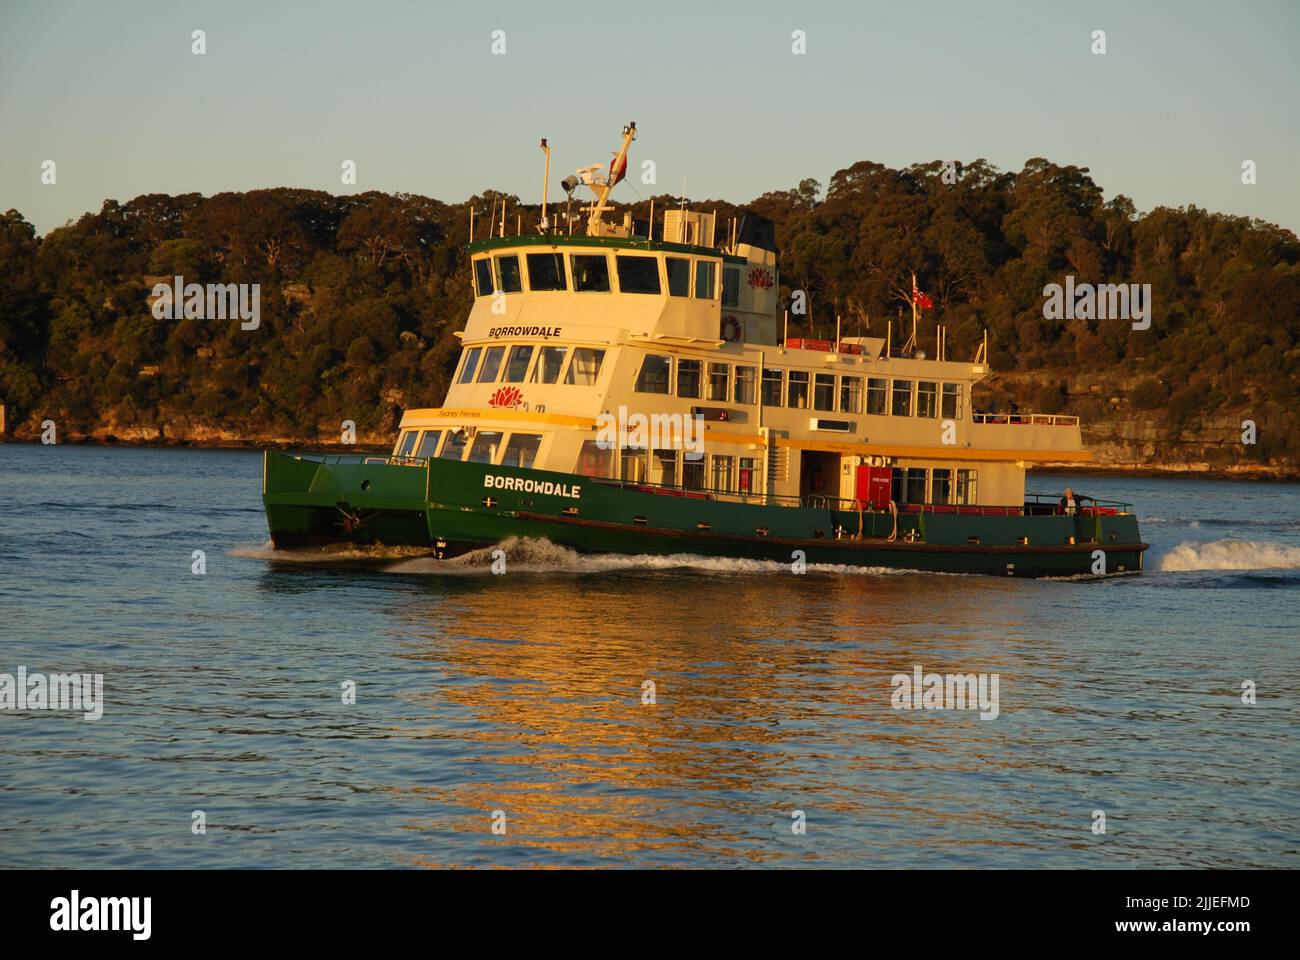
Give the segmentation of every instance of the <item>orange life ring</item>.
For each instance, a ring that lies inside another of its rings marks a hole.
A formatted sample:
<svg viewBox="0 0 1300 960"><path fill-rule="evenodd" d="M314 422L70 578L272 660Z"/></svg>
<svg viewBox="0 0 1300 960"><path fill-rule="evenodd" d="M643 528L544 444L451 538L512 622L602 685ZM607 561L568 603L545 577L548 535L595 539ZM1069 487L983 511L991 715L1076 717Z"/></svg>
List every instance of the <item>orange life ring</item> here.
<svg viewBox="0 0 1300 960"><path fill-rule="evenodd" d="M721 338L727 342L740 342L742 334L742 328L740 323L736 317L732 316L727 316L722 319L721 326Z"/></svg>

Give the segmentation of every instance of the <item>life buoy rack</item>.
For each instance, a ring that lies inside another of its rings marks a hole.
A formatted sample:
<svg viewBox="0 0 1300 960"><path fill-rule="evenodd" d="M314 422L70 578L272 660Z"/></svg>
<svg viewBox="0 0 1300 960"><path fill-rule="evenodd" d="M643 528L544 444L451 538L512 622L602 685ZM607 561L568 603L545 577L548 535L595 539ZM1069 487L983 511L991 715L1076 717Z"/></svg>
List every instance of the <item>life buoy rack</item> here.
<svg viewBox="0 0 1300 960"><path fill-rule="evenodd" d="M728 315L722 318L720 334L723 341L728 342L740 342L742 335L742 328L739 321L736 317Z"/></svg>

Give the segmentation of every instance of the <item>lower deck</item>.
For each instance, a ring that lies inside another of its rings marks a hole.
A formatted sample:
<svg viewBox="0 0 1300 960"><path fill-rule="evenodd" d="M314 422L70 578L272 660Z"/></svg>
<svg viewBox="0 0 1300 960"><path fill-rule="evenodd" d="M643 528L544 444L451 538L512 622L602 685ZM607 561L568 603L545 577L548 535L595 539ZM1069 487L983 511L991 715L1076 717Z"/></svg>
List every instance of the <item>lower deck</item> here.
<svg viewBox="0 0 1300 960"><path fill-rule="evenodd" d="M432 459L395 465L384 458L351 458L267 453L263 492L272 537L278 547L340 542L419 546L448 557L517 536L544 538L577 550L591 552L717 555L768 560L1026 576L1118 574L1141 570L1143 550L1135 517L1121 505L1084 507L1070 515L1048 502L1027 503L1018 508L910 504L882 506L865 500L848 501L817 494L796 498L727 495L503 466Z"/></svg>

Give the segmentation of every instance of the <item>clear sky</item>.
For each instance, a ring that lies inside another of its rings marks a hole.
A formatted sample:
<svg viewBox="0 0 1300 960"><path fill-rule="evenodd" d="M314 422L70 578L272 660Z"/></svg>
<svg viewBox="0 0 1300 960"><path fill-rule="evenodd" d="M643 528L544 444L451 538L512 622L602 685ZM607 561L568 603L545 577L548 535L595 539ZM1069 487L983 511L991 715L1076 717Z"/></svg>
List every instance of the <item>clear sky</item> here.
<svg viewBox="0 0 1300 960"><path fill-rule="evenodd" d="M1108 197L1127 193L1140 208L1189 204L1300 227L1300 1L1150 2L756 2L652 0L443 3L260 0L79 2L0 0L0 209L17 208L43 233L111 199L143 194L301 186L341 193L372 189L420 193L453 203L491 187L540 201L543 135L552 142L552 198L563 174L609 158L626 120L639 124L628 180L614 199L665 192L740 202L811 176L826 184L833 172L861 159L897 166L937 159L984 159L1012 171L1033 155L1089 167ZM637 176L644 158L657 163L658 186L644 187ZM357 186L340 183L342 161L357 162ZM56 161L57 184L41 184L43 160ZM1257 163L1257 184L1241 184L1243 160ZM206 55L190 53L195 29L206 31ZM1106 31L1106 55L1092 54L1092 31ZM806 55L790 52L795 29L806 33ZM506 53L491 53L495 30L505 31Z"/></svg>

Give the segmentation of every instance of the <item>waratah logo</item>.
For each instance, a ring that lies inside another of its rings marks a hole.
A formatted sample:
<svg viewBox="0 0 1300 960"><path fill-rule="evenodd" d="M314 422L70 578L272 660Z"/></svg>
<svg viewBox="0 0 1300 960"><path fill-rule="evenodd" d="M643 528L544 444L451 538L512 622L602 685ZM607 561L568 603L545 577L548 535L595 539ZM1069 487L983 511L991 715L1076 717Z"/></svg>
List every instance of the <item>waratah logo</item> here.
<svg viewBox="0 0 1300 960"><path fill-rule="evenodd" d="M517 407L522 401L522 393L517 387L501 387L492 394L488 404L493 407L512 408Z"/></svg>
<svg viewBox="0 0 1300 960"><path fill-rule="evenodd" d="M767 289L774 286L774 280L772 274L767 270L763 268L756 268L750 271L748 278L748 282L751 287L763 289Z"/></svg>

